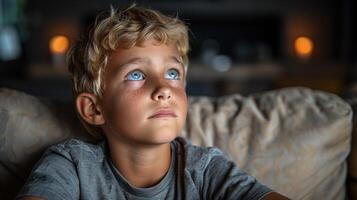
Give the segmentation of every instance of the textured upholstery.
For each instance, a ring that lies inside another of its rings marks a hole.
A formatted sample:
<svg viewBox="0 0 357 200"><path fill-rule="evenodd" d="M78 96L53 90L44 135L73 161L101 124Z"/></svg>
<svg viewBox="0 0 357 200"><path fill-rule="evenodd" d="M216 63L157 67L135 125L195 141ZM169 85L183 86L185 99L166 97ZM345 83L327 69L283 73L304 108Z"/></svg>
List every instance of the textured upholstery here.
<svg viewBox="0 0 357 200"><path fill-rule="evenodd" d="M190 107L186 129L183 134L197 145L208 146L218 146L236 162L238 166L253 175L266 184L278 191L293 199L335 199L345 199L346 159L350 150L350 146L352 123L352 114L351 107L341 99L335 95L319 91L314 91L304 88L288 88L254 95L247 97L236 95L217 98L198 97L190 99Z"/></svg>

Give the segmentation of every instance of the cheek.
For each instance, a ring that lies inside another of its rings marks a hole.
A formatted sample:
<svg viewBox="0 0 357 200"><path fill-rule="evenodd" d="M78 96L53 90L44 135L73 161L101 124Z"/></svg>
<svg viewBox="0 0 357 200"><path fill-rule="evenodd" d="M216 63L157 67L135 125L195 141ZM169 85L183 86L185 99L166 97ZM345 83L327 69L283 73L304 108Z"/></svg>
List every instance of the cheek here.
<svg viewBox="0 0 357 200"><path fill-rule="evenodd" d="M142 96L138 93L132 92L128 94L121 93L117 96L111 107L108 108L112 114L107 120L110 127L117 132L129 133L130 132L136 132L138 126L141 122L141 116L143 109L142 104L142 100L141 102Z"/></svg>
<svg viewBox="0 0 357 200"><path fill-rule="evenodd" d="M106 105L105 105L107 113L107 119L110 121L117 121L124 118L129 121L132 117L135 117L135 114L139 112L140 113L140 101L143 97L143 96L142 92L132 89L138 85L134 84L129 87L125 87L127 88L122 90L118 89L116 93L111 96L111 98L106 101Z"/></svg>
<svg viewBox="0 0 357 200"><path fill-rule="evenodd" d="M116 103L115 107L114 107L118 114L123 117L127 116L129 117L134 115L134 117L136 113L140 113L141 105L142 105L142 101L144 97L144 95L143 93L139 91L134 91L136 92L130 91L132 92L124 92L120 94L117 98L118 99Z"/></svg>
<svg viewBox="0 0 357 200"><path fill-rule="evenodd" d="M176 96L175 94L176 98L177 105L179 108L181 113L185 115L186 116L188 104L187 101L187 96L185 90L182 88L175 90Z"/></svg>
<svg viewBox="0 0 357 200"><path fill-rule="evenodd" d="M134 92L138 90L143 87L143 86L145 82L146 81L141 80L143 81L127 81L122 85L124 92L128 93L130 92Z"/></svg>
<svg viewBox="0 0 357 200"><path fill-rule="evenodd" d="M179 89L183 89L184 91L185 85L183 80L170 80L172 81L168 81L168 83L171 87Z"/></svg>

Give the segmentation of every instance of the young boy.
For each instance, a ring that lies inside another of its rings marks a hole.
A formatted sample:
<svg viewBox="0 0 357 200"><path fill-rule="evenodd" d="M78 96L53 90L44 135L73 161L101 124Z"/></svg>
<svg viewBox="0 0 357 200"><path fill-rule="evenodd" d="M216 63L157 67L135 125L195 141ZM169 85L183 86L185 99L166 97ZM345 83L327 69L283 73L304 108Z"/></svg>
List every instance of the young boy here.
<svg viewBox="0 0 357 200"><path fill-rule="evenodd" d="M216 148L204 148L193 146L182 138L177 137L184 124L187 111L187 99L185 91L185 80L188 62L187 56L188 46L188 38L187 29L183 22L176 18L170 18L156 11L138 7L134 5L122 11L113 11L107 16L99 16L90 32L81 39L73 48L69 57L69 67L73 80L77 111L87 130L95 136L105 138L103 142L92 144L73 139L50 148L34 168L26 184L18 195L17 199L173 199L287 199L256 181L257 180L241 171Z"/></svg>

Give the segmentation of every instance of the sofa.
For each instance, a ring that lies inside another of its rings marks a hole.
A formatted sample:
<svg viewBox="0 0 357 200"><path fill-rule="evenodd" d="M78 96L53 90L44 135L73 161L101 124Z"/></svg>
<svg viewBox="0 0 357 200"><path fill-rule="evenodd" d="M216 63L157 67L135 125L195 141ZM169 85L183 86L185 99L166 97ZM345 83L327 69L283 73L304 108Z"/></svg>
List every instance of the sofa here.
<svg viewBox="0 0 357 200"><path fill-rule="evenodd" d="M314 199L337 200L357 198L354 192L357 188L356 182L357 172L357 159L352 155L357 155L357 150L353 148L353 114L353 109L357 103L354 99L344 99L334 94L301 87L295 87L257 93L247 96L235 94L219 97L189 97L189 109L186 124L180 135L188 139L194 144L202 146L214 146L218 147L243 170L254 176L262 182L277 191L292 199ZM22 92L1 87L0 92L0 199L12 199L24 183L32 167L40 157L43 151L51 145L73 137L90 142L98 142L88 135L77 118L72 102L64 102L36 97Z"/></svg>

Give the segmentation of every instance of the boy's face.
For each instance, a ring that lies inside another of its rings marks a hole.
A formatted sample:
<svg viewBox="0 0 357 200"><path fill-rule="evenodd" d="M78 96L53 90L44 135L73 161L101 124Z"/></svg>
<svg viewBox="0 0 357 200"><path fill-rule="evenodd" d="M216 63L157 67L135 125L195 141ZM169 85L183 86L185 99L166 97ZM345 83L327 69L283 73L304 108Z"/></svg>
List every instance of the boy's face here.
<svg viewBox="0 0 357 200"><path fill-rule="evenodd" d="M185 78L184 68L178 50L174 44L165 44L159 45L153 40L149 40L144 42L142 47L135 47L128 49L119 48L109 56L104 79L104 90L103 97L101 101L103 115L105 122L102 127L106 135L107 139L112 139L129 144L143 144L147 145L168 143L173 140L181 130L185 122L187 110L187 99L184 86Z"/></svg>

